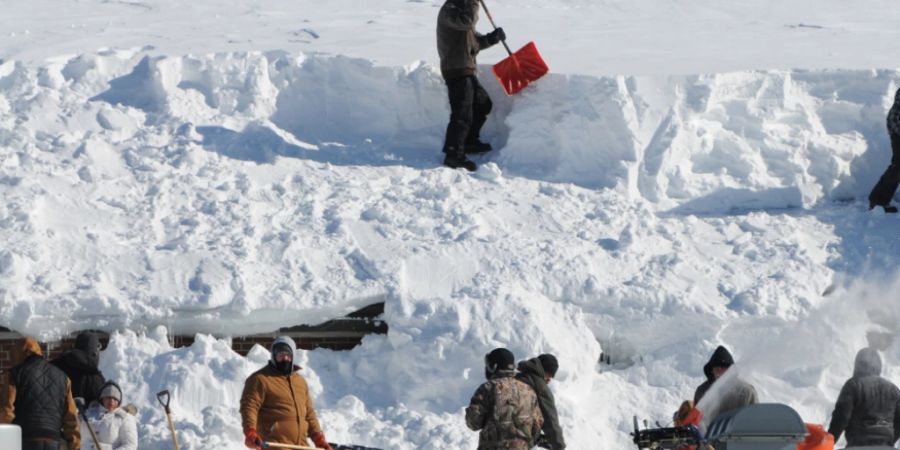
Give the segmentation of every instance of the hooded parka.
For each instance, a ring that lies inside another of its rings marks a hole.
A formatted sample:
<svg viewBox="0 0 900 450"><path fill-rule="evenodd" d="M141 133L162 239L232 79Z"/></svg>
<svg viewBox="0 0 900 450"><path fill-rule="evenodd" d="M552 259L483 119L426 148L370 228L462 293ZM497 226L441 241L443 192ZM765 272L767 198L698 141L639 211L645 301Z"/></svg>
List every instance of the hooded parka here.
<svg viewBox="0 0 900 450"><path fill-rule="evenodd" d="M857 353L853 375L844 385L839 394L828 431L838 440L842 434L846 433L848 447L859 446L893 446L898 439L898 430L900 430L900 390L897 386L881 377L882 363L876 349L866 348Z"/></svg>
<svg viewBox="0 0 900 450"><path fill-rule="evenodd" d="M542 432L550 449L555 450L564 449L566 446L560 424L553 394L545 380L545 372L543 367L538 358L534 358L520 362L517 368L519 372L517 378L532 387L538 398L538 402L543 418Z"/></svg>
<svg viewBox="0 0 900 450"><path fill-rule="evenodd" d="M726 391L721 393L720 399L713 404L707 405L708 411L702 411L706 416L707 421L711 421L718 415L740 408L758 403L757 393L753 386L740 378L728 379L728 385L723 387ZM716 380L713 371L715 367L729 368L735 363L733 357L724 346L719 346L714 352L709 361L704 365L703 369L706 380L695 390L694 404L699 405L703 397L709 392Z"/></svg>
<svg viewBox="0 0 900 450"><path fill-rule="evenodd" d="M82 397L88 406L97 401L105 380L99 368L100 346L100 339L95 333L85 332L77 336L74 348L52 361L54 365L64 371L71 381L73 397Z"/></svg>

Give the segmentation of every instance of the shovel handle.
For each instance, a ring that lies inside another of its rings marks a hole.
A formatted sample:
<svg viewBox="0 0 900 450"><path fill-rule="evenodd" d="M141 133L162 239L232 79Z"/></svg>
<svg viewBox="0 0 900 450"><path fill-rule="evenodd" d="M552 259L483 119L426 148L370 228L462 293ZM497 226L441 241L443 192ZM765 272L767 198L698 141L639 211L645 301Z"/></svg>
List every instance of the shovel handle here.
<svg viewBox="0 0 900 450"><path fill-rule="evenodd" d="M275 448L280 448L298 450L318 450L317 448L311 447L302 446L286 444L282 444L269 442L262 442L262 449Z"/></svg>
<svg viewBox="0 0 900 450"><path fill-rule="evenodd" d="M157 393L157 398L160 403L165 409L166 413L170 412L169 406L171 398L170 394L168 390L164 390Z"/></svg>
<svg viewBox="0 0 900 450"><path fill-rule="evenodd" d="M484 1L485 0L479 0L479 1L487 16L492 26L495 30L498 28L491 14ZM513 54L505 40L502 40L501 42L510 56L514 55Z"/></svg>

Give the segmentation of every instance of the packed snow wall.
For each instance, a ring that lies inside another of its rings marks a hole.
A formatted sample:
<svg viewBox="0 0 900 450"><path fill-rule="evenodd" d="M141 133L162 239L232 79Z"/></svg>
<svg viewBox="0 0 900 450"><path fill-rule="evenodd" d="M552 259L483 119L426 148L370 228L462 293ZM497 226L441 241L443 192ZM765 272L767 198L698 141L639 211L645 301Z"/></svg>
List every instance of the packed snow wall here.
<svg viewBox="0 0 900 450"><path fill-rule="evenodd" d="M274 52L172 57L137 49L57 58L37 68L9 60L0 64L0 150L2 154L0 221L0 316L17 330L49 338L79 328L140 329L147 335L121 332L104 355L104 366L140 403L148 449L166 448L165 426L151 394L166 387L175 391L185 448L240 448L235 400L244 376L266 361L262 350L242 359L214 339L201 339L189 349L169 349L158 324L179 332L252 333L334 317L376 296L386 299L390 336L368 338L350 353L311 352L304 361L333 439L402 449L474 447L475 435L464 428L459 412L482 377L481 357L494 346L508 346L521 358L548 351L558 354L564 366L555 387L572 449L610 441L610 448L627 448L631 413L664 419L697 382L706 352L724 340L741 355L752 354L758 328L781 335L832 301L820 295L830 286L873 267L897 267L896 220L829 207L835 201L862 198L889 159L884 117L900 74L893 71L766 71L696 76L607 78L552 74L518 97L506 98L488 75L481 79L494 98L494 112L483 136L497 147L474 176L439 168L441 140L448 114L443 83L432 66L382 67L354 58ZM843 372L820 374L839 363L829 365L797 364L758 376L764 398L779 400L796 394L803 413L818 421ZM836 354L847 360L867 326L864 316L844 330L833 323L828 335L848 334ZM630 348L623 370L597 372L601 345Z"/></svg>
<svg viewBox="0 0 900 450"><path fill-rule="evenodd" d="M402 263L427 262L439 268L451 255L415 255L410 239L398 244L391 234L408 232L429 243L423 229L443 240L452 237L436 223L453 221L474 233L457 237L483 241L500 218L468 216L452 219L443 207L469 195L454 191L455 175L438 170L441 141L448 114L443 84L434 67L418 64L403 68L378 67L367 61L333 56L246 53L179 57L151 56L139 49L58 58L38 68L7 60L0 67L0 145L4 154L0 219L7 245L0 252L0 275L4 284L2 311L24 331L50 334L68 331L84 320L109 328L135 323L164 324L189 331L221 332L237 319L253 332L346 313L369 298L396 291ZM628 244L658 233L647 223L672 217L808 207L825 202L863 197L890 157L883 119L899 75L893 71L768 71L682 77L606 78L552 74L521 95L505 98L489 75L481 79L495 99L494 113L483 134L497 148L474 178L504 196L517 183L552 199L553 207L577 212L585 199L573 198L564 206L557 199L571 195L593 197L593 228L569 223L610 253L627 254ZM428 287L414 286L416 297L442 296L475 273L463 267ZM554 277L537 290L554 298L573 289ZM729 242L757 227L739 224L723 236ZM602 284L580 269L576 285ZM52 329L28 324L42 318L57 322ZM511 211L507 213L541 220L541 212ZM629 279L645 260L613 279ZM551 233L557 240L572 237L566 233ZM422 264L407 264L409 270L422 271Z"/></svg>

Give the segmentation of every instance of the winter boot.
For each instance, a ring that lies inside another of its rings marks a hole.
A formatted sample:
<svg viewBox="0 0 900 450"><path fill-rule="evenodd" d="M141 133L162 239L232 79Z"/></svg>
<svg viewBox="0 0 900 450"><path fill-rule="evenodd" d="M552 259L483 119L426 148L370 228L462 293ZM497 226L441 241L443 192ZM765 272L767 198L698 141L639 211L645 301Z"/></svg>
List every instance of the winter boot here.
<svg viewBox="0 0 900 450"><path fill-rule="evenodd" d="M476 171L477 167L476 163L466 158L465 154L460 155L451 153L447 153L443 162L443 165L454 169L459 168L464 168L469 171Z"/></svg>
<svg viewBox="0 0 900 450"><path fill-rule="evenodd" d="M486 153L492 150L492 146L488 143L481 142L479 139L475 141L466 143L465 152L467 154L477 154Z"/></svg>
<svg viewBox="0 0 900 450"><path fill-rule="evenodd" d="M875 208L877 206L882 206L882 209L883 207L885 213L892 214L898 213L898 208L895 206L889 204L883 205L879 205L875 203L870 201L869 205L869 209L871 210Z"/></svg>

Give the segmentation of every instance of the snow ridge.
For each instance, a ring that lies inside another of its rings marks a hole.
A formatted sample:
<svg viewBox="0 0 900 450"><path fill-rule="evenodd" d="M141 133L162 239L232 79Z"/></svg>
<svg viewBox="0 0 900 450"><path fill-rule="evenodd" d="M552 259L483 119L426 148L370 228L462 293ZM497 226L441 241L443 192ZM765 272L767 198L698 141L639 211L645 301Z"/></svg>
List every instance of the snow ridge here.
<svg viewBox="0 0 900 450"><path fill-rule="evenodd" d="M443 83L433 66L382 67L360 58L279 52L222 53L199 56L160 56L145 48L60 57L38 67L13 60L0 62L0 231L0 315L18 330L49 339L77 328L137 329L116 333L102 365L142 405L142 431L150 450L166 448L165 429L152 395L166 386L175 392L185 448L239 448L234 401L243 378L268 357L262 348L241 359L222 342L204 335L189 349L168 348L166 333L250 333L323 320L349 311L375 297L387 299L388 337L370 337L351 353L313 352L301 356L333 439L401 449L474 447L475 435L464 428L458 413L481 378L481 355L494 346L508 346L521 358L552 351L564 362L555 389L572 448L586 449L599 442L627 449L631 413L666 418L699 378L705 351L724 341L743 356L754 353L754 331L768 326L805 344L810 336L784 331L854 296L855 290L825 299L821 293L869 270L897 267L896 217L861 213L858 203L889 158L883 119L900 74L886 70L757 71L688 76L602 77L553 74L520 96L508 98L485 76L496 107L483 135L499 150L483 158L475 176L438 168L441 138L448 114ZM802 392L793 405L816 421L839 382L838 374L780 373L750 362L747 368L771 400ZM857 345L870 322L864 313L846 324ZM597 366L601 351L617 355L614 367ZM836 355L849 361L854 350L842 343Z"/></svg>

